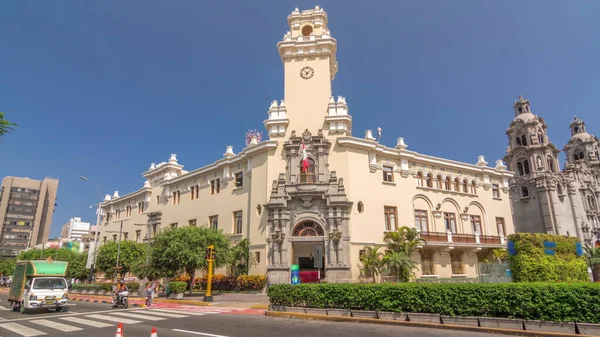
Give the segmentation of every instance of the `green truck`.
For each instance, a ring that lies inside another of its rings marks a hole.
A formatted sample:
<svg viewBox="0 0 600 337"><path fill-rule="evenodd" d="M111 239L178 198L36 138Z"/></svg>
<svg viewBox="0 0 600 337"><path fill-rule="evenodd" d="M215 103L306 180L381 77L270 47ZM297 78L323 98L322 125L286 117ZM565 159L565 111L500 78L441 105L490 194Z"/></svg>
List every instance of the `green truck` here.
<svg viewBox="0 0 600 337"><path fill-rule="evenodd" d="M36 260L18 261L16 265L11 287L9 293L8 301L13 311L19 311L22 313L34 309L45 309L50 308L60 312L66 306L68 299L68 286L65 278L68 262L62 261L53 261L50 257L46 260Z"/></svg>

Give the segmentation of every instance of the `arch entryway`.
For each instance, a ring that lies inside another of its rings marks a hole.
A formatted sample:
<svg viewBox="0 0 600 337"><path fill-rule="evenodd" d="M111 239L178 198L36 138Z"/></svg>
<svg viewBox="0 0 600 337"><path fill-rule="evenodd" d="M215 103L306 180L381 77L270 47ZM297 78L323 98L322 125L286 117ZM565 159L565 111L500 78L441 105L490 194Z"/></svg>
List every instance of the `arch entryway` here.
<svg viewBox="0 0 600 337"><path fill-rule="evenodd" d="M292 236L290 240L292 241L292 263L299 266L301 283L316 283L325 278L326 255L325 252L325 233L322 225L312 220L306 220L298 223L292 230Z"/></svg>

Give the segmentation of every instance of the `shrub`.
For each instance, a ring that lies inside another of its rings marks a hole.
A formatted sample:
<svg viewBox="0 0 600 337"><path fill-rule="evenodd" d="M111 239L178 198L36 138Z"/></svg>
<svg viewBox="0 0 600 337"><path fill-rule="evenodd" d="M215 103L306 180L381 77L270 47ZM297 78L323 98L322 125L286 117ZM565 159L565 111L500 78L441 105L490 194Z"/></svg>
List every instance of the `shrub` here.
<svg viewBox="0 0 600 337"><path fill-rule="evenodd" d="M72 290L85 290L90 291L88 290L101 291L99 290L106 291L111 291L113 285L110 283L102 283L98 284L72 284Z"/></svg>
<svg viewBox="0 0 600 337"><path fill-rule="evenodd" d="M454 316L480 316L552 321L571 321L594 323L600 323L600 304L597 300L600 295L600 285L591 283L510 283L488 284L437 284L400 283L396 284L328 284L274 285L269 287L267 291L271 304L286 306L302 306L318 308L333 308L422 313L431 313Z"/></svg>
<svg viewBox="0 0 600 337"><path fill-rule="evenodd" d="M587 271L587 265L584 256L577 256L576 244L578 243L578 238L539 233L520 233L508 235L509 245L514 245L514 251L509 257L511 275L514 282L568 282L589 281L589 275ZM545 252L544 241L553 242L556 244L555 255L547 255Z"/></svg>
<svg viewBox="0 0 600 337"><path fill-rule="evenodd" d="M126 283L127 286L130 292L135 292L139 291L140 284L136 282L132 282L130 283Z"/></svg>
<svg viewBox="0 0 600 337"><path fill-rule="evenodd" d="M262 275L242 275L238 277L231 275L222 275L218 274L213 276L212 283L212 291L261 291L266 286L266 276ZM194 286L194 290L205 290L207 283L207 277L198 278Z"/></svg>
<svg viewBox="0 0 600 337"><path fill-rule="evenodd" d="M171 292L176 293L184 293L187 288L187 284L188 283L184 282L173 281L168 283L169 288Z"/></svg>

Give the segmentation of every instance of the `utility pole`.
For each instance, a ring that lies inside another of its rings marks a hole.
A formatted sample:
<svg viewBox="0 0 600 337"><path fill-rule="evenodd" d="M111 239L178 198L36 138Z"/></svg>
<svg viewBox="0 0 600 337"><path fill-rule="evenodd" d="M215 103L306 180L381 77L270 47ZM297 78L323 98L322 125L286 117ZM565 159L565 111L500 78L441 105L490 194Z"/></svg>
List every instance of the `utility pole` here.
<svg viewBox="0 0 600 337"><path fill-rule="evenodd" d="M214 245L210 245L206 250L206 259L208 262L207 286L206 292L203 301L206 302L213 302L213 298L211 293L212 283L212 266L214 259Z"/></svg>
<svg viewBox="0 0 600 337"><path fill-rule="evenodd" d="M117 254L116 265L115 269L118 274L119 272L120 252L121 243L122 239L123 225L124 222L129 220L131 219L120 220L120 230L117 232L119 233L118 248ZM116 233L116 231L106 231L106 233Z"/></svg>

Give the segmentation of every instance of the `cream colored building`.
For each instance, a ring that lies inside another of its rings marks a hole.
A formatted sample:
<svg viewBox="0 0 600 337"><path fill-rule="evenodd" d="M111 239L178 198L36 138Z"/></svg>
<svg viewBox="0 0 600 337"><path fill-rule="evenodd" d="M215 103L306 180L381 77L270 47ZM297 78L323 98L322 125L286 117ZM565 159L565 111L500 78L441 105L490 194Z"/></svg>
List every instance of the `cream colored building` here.
<svg viewBox="0 0 600 337"><path fill-rule="evenodd" d="M151 237L163 228L182 226L211 226L233 235L234 240L248 238L251 244L251 274L267 274L271 283L290 283L290 264L300 264L301 269L320 268L322 277L333 283L360 279L359 255L366 245L383 245L383 234L404 225L417 227L428 242L413 257L418 264L417 277L475 277L477 261L488 256L491 249L505 247L505 237L514 231L508 193L508 179L513 177L500 160L491 168L481 155L476 164L463 163L409 151L402 137L392 149L379 143L369 130L362 139L352 136L352 119L345 97L333 97L331 84L338 70L336 59L337 43L328 28L328 18L323 10L317 7L301 12L296 9L288 17L290 30L277 45L284 67L284 98L271 103L264 123L268 140L252 136L247 147L236 153L228 146L222 158L207 166L186 172L174 153L166 163L154 164L143 174L146 180L142 188L126 195L107 195L103 208L105 215L100 233L101 240L118 240L122 220L123 238L144 243L149 229ZM308 172L302 172L303 147L309 162ZM359 112L360 118L367 118L367 112Z"/></svg>

